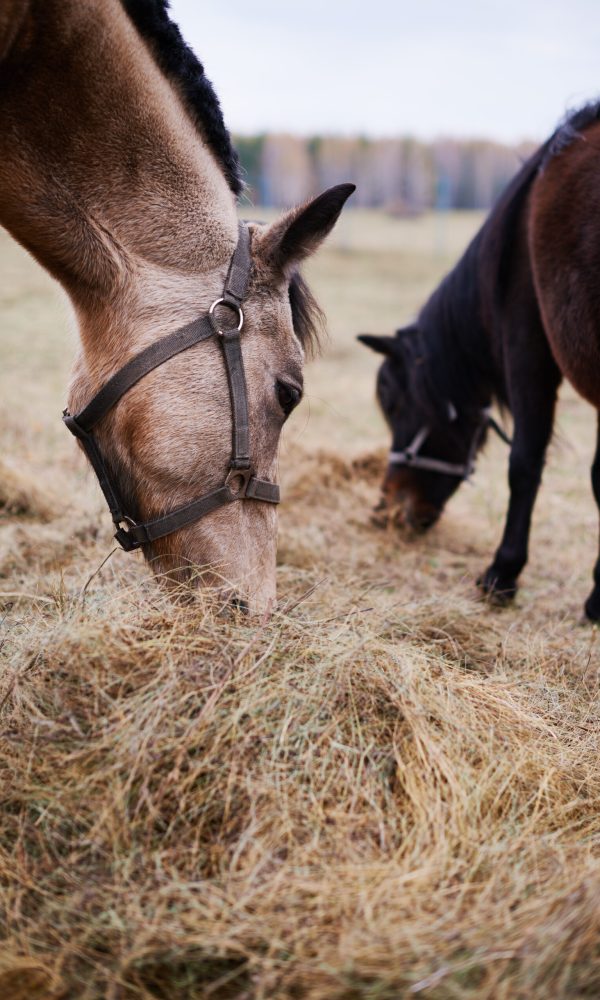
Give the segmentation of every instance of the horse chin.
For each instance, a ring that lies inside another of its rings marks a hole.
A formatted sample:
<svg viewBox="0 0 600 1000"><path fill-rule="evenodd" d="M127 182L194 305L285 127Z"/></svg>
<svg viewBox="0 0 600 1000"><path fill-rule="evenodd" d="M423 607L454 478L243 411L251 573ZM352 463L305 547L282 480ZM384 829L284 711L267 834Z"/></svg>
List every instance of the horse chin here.
<svg viewBox="0 0 600 1000"><path fill-rule="evenodd" d="M265 620L269 618L276 605L275 559L272 565L262 564L248 566L246 573L236 574L234 579L233 567L219 569L210 565L202 565L171 553L154 554L146 553L146 557L159 583L164 586L174 601L185 605L190 603L203 602L219 615L229 615L259 616Z"/></svg>
<svg viewBox="0 0 600 1000"><path fill-rule="evenodd" d="M407 523L413 532L420 534L424 534L434 526L441 516L441 510L431 506L418 506L414 505L409 505L409 509L407 513Z"/></svg>
<svg viewBox="0 0 600 1000"><path fill-rule="evenodd" d="M371 515L371 523L375 526L383 529L390 527L416 535L425 534L440 518L442 509L430 504L418 501L410 494L406 492L400 493L391 498L388 492L384 492Z"/></svg>

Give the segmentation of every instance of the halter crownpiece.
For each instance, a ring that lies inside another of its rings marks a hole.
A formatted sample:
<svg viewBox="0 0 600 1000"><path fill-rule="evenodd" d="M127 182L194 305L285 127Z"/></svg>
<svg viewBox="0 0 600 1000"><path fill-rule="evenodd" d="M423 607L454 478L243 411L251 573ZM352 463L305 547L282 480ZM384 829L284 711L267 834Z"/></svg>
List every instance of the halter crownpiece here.
<svg viewBox="0 0 600 1000"><path fill-rule="evenodd" d="M188 526L218 508L239 500L253 500L276 504L281 501L278 484L256 478L251 460L247 391L241 347L241 332L244 322L242 304L247 294L251 272L250 235L247 225L240 221L237 246L232 256L222 296L213 302L207 314L154 343L135 356L113 375L78 414L72 416L66 408L62 418L70 432L79 439L97 477L114 523L117 529L114 537L125 551L131 551ZM117 488L112 481L92 431L101 418L118 403L122 396L147 374L176 355L213 336L217 337L222 350L227 374L232 414L232 448L228 474L220 487L168 513L147 522L139 523L127 514ZM217 308L225 308L236 315L236 326L221 326L217 319Z"/></svg>

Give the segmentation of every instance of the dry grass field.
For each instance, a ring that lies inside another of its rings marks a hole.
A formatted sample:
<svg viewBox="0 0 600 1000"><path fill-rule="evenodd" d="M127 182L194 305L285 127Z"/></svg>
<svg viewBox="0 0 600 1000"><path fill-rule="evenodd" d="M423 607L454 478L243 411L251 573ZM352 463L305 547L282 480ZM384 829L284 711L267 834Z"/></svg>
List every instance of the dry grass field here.
<svg viewBox="0 0 600 1000"><path fill-rule="evenodd" d="M226 1000L382 1000L418 996L441 1000L596 997L600 996L600 654L594 630L580 619L597 547L597 516L588 483L594 428L593 413L566 390L535 520L529 564L514 608L498 610L478 600L473 581L498 542L506 500L506 448L491 439L472 484L464 486L432 533L420 540L370 525L388 438L373 401L375 358L353 340L358 331L384 332L408 319L481 221L469 215L401 221L350 211L308 274L329 317L330 342L309 369L307 400L289 424L282 449L278 611L267 623L225 616L204 597L183 608L167 601L137 556L115 551L99 491L59 419L74 341L67 307L51 281L6 237L0 237L0 756L2 807L0 818L0 1000Z"/></svg>

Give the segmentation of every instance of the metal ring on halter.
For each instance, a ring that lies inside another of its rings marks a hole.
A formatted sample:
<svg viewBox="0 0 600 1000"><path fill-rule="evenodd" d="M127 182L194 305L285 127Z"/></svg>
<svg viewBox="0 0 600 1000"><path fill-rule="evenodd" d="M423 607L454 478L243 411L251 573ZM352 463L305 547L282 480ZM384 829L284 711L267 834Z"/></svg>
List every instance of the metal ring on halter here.
<svg viewBox="0 0 600 1000"><path fill-rule="evenodd" d="M132 518L127 515L122 515L116 523L119 528L124 524L127 524L129 528L136 528L140 525Z"/></svg>
<svg viewBox="0 0 600 1000"><path fill-rule="evenodd" d="M208 313L210 317L213 317L214 311L219 305L223 305L233 311L237 311L238 319L237 332L241 331L244 321L244 316L242 308L238 305L223 297L220 297L215 300L210 307ZM213 325L216 333L221 336L223 335L223 331L217 328L215 321L213 320Z"/></svg>

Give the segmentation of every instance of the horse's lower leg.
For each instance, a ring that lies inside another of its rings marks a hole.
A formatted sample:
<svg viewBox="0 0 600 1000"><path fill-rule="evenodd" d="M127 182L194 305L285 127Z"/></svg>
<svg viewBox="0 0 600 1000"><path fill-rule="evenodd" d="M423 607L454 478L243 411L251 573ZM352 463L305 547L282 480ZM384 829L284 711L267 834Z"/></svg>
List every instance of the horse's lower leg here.
<svg viewBox="0 0 600 1000"><path fill-rule="evenodd" d="M483 590L501 600L508 600L515 596L517 588L517 579L528 559L528 544L532 512L541 480L546 450L552 431L556 393L555 388L545 395L538 394L533 409L529 397L526 408L515 407L514 414L515 421L513 442L510 455L509 472L510 501L502 540L492 563L478 581Z"/></svg>
<svg viewBox="0 0 600 1000"><path fill-rule="evenodd" d="M595 565L593 576L594 580L594 587L585 604L585 611L588 618L593 621L600 620L600 554ZM598 424L596 450L591 471L591 477L594 496L600 512L600 414L598 420Z"/></svg>

